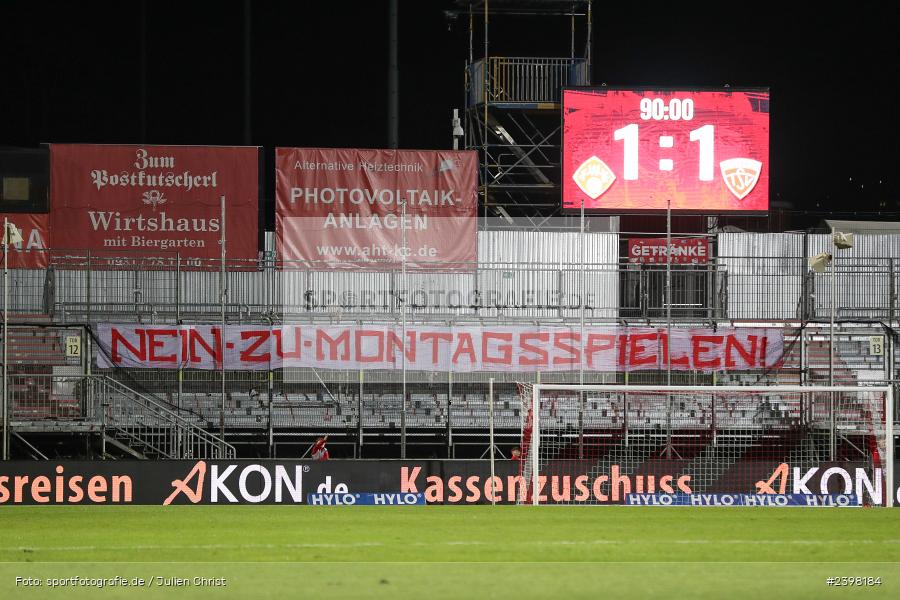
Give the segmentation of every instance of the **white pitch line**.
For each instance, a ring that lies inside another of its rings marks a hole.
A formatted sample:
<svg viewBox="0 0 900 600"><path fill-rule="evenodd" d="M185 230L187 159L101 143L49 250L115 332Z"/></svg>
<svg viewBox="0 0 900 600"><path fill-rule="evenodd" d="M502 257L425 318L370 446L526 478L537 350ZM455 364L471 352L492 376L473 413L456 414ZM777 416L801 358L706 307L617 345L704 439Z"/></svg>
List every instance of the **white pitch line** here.
<svg viewBox="0 0 900 600"><path fill-rule="evenodd" d="M165 550L232 550L255 549L307 549L324 548L347 549L371 547L388 547L392 545L380 542L341 543L258 544L156 545L99 546L51 546L29 547L25 546L0 548L0 552L85 552L103 550L116 551ZM900 539L871 540L715 540L695 539L697 540L670 540L666 544L691 545L728 544L735 545L828 545L839 544L843 545L898 544ZM510 542L495 543L505 547L519 545L564 546L621 545L644 544L644 541L612 540L560 540L556 541ZM458 546L487 546L493 544L488 542L463 540L432 543L417 542L399 544L405 547Z"/></svg>
<svg viewBox="0 0 900 600"><path fill-rule="evenodd" d="M297 548L339 548L376 547L384 545L377 542L364 543L342 544L313 543L305 544L218 544L196 545L149 545L107 546L53 546L33 547L23 546L15 548L0 548L0 552L24 552L28 551L37 552L68 551L72 552L106 550L116 551L125 550L164 550L168 549L181 550L206 550L229 549L274 549Z"/></svg>

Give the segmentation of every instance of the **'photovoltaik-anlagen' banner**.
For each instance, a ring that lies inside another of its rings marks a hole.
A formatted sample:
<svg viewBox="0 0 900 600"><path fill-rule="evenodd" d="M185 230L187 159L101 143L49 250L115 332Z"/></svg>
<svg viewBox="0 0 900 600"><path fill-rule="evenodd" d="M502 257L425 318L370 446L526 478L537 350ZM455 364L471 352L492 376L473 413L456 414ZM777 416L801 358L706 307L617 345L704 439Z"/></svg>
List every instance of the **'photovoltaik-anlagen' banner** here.
<svg viewBox="0 0 900 600"><path fill-rule="evenodd" d="M477 154L469 151L381 150L304 148L277 148L276 153L276 236L279 257L286 261L297 261L335 268L351 268L363 266L396 266L405 261L409 267L426 266L431 269L443 264L455 269L476 261L477 177Z"/></svg>

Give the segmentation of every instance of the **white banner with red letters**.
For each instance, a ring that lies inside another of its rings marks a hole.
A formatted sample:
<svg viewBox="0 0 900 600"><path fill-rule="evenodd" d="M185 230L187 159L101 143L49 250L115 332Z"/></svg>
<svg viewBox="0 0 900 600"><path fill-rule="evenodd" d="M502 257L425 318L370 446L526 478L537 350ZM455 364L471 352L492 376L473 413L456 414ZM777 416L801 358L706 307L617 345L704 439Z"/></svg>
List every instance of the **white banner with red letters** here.
<svg viewBox="0 0 900 600"><path fill-rule="evenodd" d="M577 370L581 367L595 371L665 370L669 344L666 329L642 327L586 327L582 338L580 328L517 326L443 326L411 325L406 327L406 368L412 370L461 372L511 370L524 372ZM224 338L225 369L234 370L265 370L292 367L343 369L402 369L404 348L400 325L283 325L279 327L227 325ZM165 325L101 324L98 329L100 345L96 360L99 368L121 367L167 369L221 369L223 357L221 327L216 325ZM670 358L672 370L709 372L763 369L780 364L784 350L783 331L777 328L736 328L728 329L673 329Z"/></svg>

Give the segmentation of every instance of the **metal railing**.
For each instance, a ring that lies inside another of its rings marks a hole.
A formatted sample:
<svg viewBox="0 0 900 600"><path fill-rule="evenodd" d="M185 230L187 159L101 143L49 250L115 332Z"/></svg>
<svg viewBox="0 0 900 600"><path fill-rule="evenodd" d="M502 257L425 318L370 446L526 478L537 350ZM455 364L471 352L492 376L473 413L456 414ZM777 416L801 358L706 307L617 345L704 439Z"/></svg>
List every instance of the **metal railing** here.
<svg viewBox="0 0 900 600"><path fill-rule="evenodd" d="M587 62L583 59L562 58L488 57L487 62L488 101L503 103L560 103L561 88L567 86L581 86L588 85ZM467 65L469 107L484 102L485 80L485 60L482 59Z"/></svg>
<svg viewBox="0 0 900 600"><path fill-rule="evenodd" d="M220 438L208 432L197 424L179 415L170 408L149 396L136 391L108 377L90 378L95 387L94 392L99 397L105 427L116 438L149 457L162 458L213 458L228 459L236 457L235 448Z"/></svg>
<svg viewBox="0 0 900 600"><path fill-rule="evenodd" d="M13 431L25 427L32 431L39 430L38 423L52 423L55 430L64 430L66 424L92 423L109 436L147 458L183 459L198 458L235 458L235 448L199 425L203 420L181 414L174 408L106 376L18 374L9 376L10 419Z"/></svg>
<svg viewBox="0 0 900 600"><path fill-rule="evenodd" d="M92 393L89 378L79 375L12 374L8 376L9 412L11 422L18 423L45 421L55 421L65 423L102 423L102 415Z"/></svg>
<svg viewBox="0 0 900 600"><path fill-rule="evenodd" d="M664 265L595 260L581 266L571 261L510 261L493 259L474 263L434 264L409 263L405 278L397 264L335 265L274 261L227 261L225 314L229 322L256 323L303 319L395 320L404 302L410 320L538 320L552 322L581 319L581 278L585 289L584 316L588 323L611 323L636 320L657 321L665 317ZM58 324L110 321L169 322L219 320L221 308L218 287L218 264L175 259L118 259L71 253L51 255L48 270L11 270L10 315L24 322L39 316ZM672 265L674 322L729 320L789 321L829 319L831 308L831 271L813 273L802 256L717 256L704 265ZM834 308L838 320L897 320L900 258L855 258L841 258L837 263Z"/></svg>

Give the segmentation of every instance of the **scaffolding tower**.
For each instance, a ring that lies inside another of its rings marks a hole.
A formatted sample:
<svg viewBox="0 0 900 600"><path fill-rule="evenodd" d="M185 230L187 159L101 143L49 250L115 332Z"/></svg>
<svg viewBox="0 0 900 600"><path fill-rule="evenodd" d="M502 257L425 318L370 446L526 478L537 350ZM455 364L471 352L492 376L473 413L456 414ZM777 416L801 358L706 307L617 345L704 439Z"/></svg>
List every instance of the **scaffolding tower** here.
<svg viewBox="0 0 900 600"><path fill-rule="evenodd" d="M456 11L448 11L449 15L458 18L467 17L469 46L465 77L465 148L478 151L480 163L479 189L483 214L486 218L500 218L510 224L523 221L537 227L543 220L560 214L562 130L560 108L562 87L587 86L591 81L592 32L591 27L592 0L456 0ZM556 45L554 38L567 25L569 36L567 49L561 42L558 56L507 56L497 54L507 46L532 47L530 41L511 37L495 36L499 41L493 43L489 27L494 18L503 23L525 19L543 20L555 26L545 39L535 40L534 46L544 50ZM482 38L482 57L476 57L476 38Z"/></svg>

